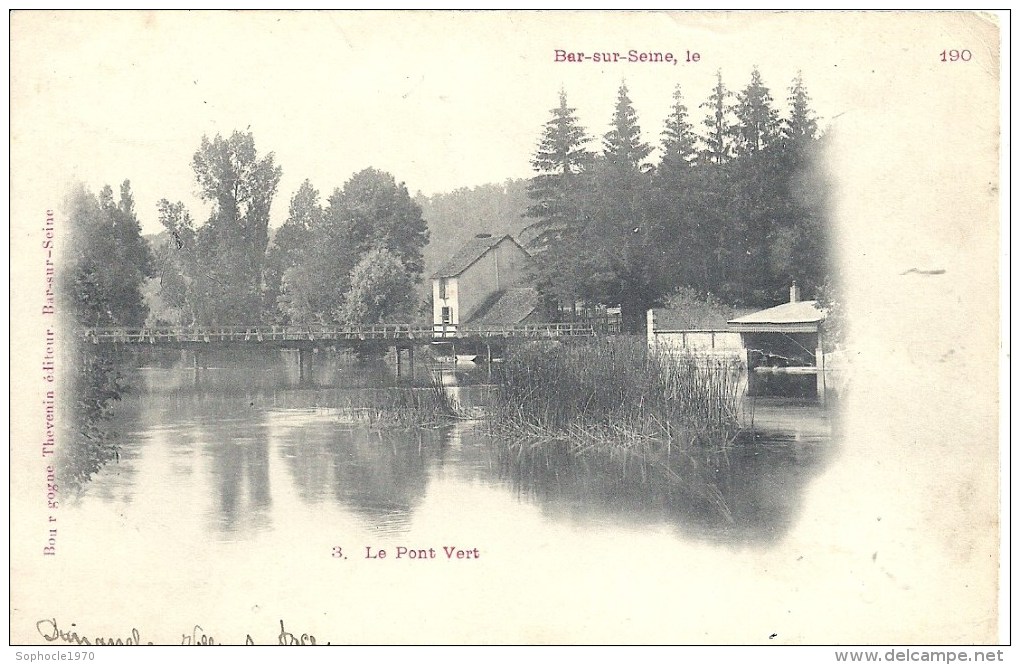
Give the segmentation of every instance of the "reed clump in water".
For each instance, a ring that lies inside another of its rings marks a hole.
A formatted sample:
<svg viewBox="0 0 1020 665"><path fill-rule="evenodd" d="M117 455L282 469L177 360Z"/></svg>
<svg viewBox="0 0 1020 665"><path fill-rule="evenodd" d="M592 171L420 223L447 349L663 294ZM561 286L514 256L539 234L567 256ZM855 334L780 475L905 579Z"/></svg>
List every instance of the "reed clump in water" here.
<svg viewBox="0 0 1020 665"><path fill-rule="evenodd" d="M739 431L738 386L741 368L739 362L686 355L675 356L650 353L642 337L614 337L569 344L530 344L513 348L494 376L497 384L496 425L533 440L572 440L576 449L595 446L658 448L679 445L725 445L731 443Z"/></svg>
<svg viewBox="0 0 1020 665"><path fill-rule="evenodd" d="M406 429L439 427L461 416L459 405L448 393L444 386L434 378L430 377L424 380L408 385L402 385L373 391L370 395L362 395L354 402L349 403L342 411L347 413L350 420L376 428L401 428Z"/></svg>

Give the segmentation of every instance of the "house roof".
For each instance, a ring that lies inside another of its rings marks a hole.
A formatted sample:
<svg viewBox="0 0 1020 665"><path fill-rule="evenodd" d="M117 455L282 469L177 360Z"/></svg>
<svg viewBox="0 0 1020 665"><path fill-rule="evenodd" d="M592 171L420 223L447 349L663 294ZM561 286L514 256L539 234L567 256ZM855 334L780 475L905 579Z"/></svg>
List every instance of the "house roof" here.
<svg viewBox="0 0 1020 665"><path fill-rule="evenodd" d="M728 322L731 329L754 332L782 331L793 332L813 332L817 330L818 324L825 319L826 311L820 307L817 301L811 300L785 303L778 306L755 312L733 319Z"/></svg>
<svg viewBox="0 0 1020 665"><path fill-rule="evenodd" d="M455 277L461 274L477 261L486 253L505 239L517 244L510 235L494 236L475 237L465 245L440 267L431 279Z"/></svg>
<svg viewBox="0 0 1020 665"><path fill-rule="evenodd" d="M519 287L508 289L500 293L496 299L481 308L467 323L472 326L511 325L521 323L539 307L540 297L536 289L529 287Z"/></svg>
<svg viewBox="0 0 1020 665"><path fill-rule="evenodd" d="M700 330L725 329L729 317L747 314L755 311L747 308L728 308L684 307L674 308L665 307L654 309L655 330L662 331Z"/></svg>

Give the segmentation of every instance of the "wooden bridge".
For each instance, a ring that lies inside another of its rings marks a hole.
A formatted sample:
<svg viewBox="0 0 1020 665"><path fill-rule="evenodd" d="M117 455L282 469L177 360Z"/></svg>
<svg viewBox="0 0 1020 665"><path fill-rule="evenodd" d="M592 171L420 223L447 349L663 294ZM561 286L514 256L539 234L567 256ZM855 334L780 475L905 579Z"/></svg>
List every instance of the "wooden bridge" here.
<svg viewBox="0 0 1020 665"><path fill-rule="evenodd" d="M220 326L198 327L85 328L80 332L86 341L96 345L144 345L174 348L188 348L210 346L262 345L267 347L301 349L337 346L356 347L366 345L406 347L433 342L494 341L516 338L535 339L550 339L587 337L595 335L592 325L576 323L559 323L555 324L524 324L505 326L481 326L475 327L450 325L420 326L401 324L385 324L342 326L317 325L303 326Z"/></svg>

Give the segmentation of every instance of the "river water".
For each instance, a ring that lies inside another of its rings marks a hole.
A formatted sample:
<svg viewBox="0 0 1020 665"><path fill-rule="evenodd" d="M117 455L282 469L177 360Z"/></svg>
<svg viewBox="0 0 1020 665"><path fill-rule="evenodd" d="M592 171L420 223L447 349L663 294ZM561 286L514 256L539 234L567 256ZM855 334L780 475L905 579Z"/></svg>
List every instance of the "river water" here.
<svg viewBox="0 0 1020 665"><path fill-rule="evenodd" d="M219 359L200 371L180 362L142 367L128 377L136 389L116 407L121 457L101 470L61 512L60 555L48 564L51 575L69 586L34 613L84 635L130 636L134 628L143 641L277 642L282 631L335 643L496 643L573 642L650 643L812 641L842 634L820 609L848 594L859 606L863 593L831 568L847 554L819 523L803 513L840 456L843 444L823 410L795 403L754 404L758 440L720 450L688 453L670 478L632 457L601 462L581 461L554 446L508 455L509 443L478 418L424 431L377 427L365 414L381 392L398 383L393 364L348 362L317 355L312 383L298 381L296 364L277 353L255 360ZM481 413L490 397L486 369L417 367L415 372L435 372L467 412ZM878 567L855 551L854 565ZM13 621L38 621L16 611ZM53 633L48 622L38 632Z"/></svg>

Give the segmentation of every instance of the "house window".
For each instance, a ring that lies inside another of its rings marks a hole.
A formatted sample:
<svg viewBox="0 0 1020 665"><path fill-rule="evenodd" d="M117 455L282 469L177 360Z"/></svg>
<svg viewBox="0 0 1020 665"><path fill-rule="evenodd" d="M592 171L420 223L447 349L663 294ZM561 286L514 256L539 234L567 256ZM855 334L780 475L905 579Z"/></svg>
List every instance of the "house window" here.
<svg viewBox="0 0 1020 665"><path fill-rule="evenodd" d="M445 306L441 308L441 321L444 325L450 323L451 319L451 307Z"/></svg>
<svg viewBox="0 0 1020 665"><path fill-rule="evenodd" d="M443 300L447 299L447 282L446 278L439 278L439 299Z"/></svg>

